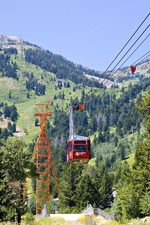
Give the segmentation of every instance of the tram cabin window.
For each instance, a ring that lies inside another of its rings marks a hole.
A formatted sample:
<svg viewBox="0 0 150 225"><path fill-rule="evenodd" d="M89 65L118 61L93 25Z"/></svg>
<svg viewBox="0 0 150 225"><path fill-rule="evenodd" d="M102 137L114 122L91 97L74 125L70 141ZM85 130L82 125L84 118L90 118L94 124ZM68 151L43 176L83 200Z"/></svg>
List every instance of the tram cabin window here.
<svg viewBox="0 0 150 225"><path fill-rule="evenodd" d="M70 142L70 153L72 150L72 142Z"/></svg>
<svg viewBox="0 0 150 225"><path fill-rule="evenodd" d="M86 144L86 141L84 140L78 140L74 141L74 144Z"/></svg>
<svg viewBox="0 0 150 225"><path fill-rule="evenodd" d="M74 150L77 151L86 151L87 149L86 145L74 145Z"/></svg>

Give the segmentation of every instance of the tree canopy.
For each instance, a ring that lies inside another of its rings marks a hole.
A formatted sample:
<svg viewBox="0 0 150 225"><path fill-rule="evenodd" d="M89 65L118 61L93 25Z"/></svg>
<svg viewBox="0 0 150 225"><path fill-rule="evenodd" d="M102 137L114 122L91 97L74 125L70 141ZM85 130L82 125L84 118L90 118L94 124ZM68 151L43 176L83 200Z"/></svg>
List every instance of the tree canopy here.
<svg viewBox="0 0 150 225"><path fill-rule="evenodd" d="M127 219L139 217L143 217L150 214L150 203L149 199L150 193L150 172L149 174L150 168L150 131L149 127L150 119L150 88L148 88L147 91L146 95L142 98L139 104L137 104L137 108L139 112L143 114L145 121L145 139L137 144L134 163L131 172L126 173L122 171L123 174L120 175L124 177L124 180L120 179L118 184L117 187L117 196L114 203L114 210L117 218L120 219Z"/></svg>
<svg viewBox="0 0 150 225"><path fill-rule="evenodd" d="M24 188L24 184L26 180L27 177L33 177L37 176L36 170L36 166L32 160L31 158L31 154L26 151L28 150L25 150L26 145L25 144L22 140L16 139L11 139L4 142L3 141L3 146L0 147L0 221L14 220L15 216L15 209L20 211L19 212L19 217L25 212L26 208L26 201L23 196ZM14 189L14 183L16 183L17 182L18 187Z"/></svg>

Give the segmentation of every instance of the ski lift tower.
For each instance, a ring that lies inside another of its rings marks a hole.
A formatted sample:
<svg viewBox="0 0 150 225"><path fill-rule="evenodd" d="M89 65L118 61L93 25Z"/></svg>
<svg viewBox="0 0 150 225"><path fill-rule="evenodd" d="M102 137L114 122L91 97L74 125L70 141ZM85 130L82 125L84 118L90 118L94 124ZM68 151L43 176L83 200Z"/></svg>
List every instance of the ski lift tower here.
<svg viewBox="0 0 150 225"><path fill-rule="evenodd" d="M33 156L35 161L36 161L37 170L39 175L36 179L36 214L40 213L44 205L49 201L50 191L50 186L49 188L50 180L50 164L51 164L53 176L54 176L57 192L59 191L59 187L57 175L53 159L53 156L50 147L50 143L46 134L46 125L47 117L53 116L50 112L50 110L51 104L35 104L37 109L35 116L39 116L40 118L40 135L37 140Z"/></svg>

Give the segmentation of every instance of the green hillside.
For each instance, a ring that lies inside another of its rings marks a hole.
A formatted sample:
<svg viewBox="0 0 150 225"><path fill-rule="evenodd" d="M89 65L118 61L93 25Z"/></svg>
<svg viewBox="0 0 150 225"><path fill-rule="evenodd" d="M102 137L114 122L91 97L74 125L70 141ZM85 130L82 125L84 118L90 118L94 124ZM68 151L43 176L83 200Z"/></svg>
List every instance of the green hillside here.
<svg viewBox="0 0 150 225"><path fill-rule="evenodd" d="M68 106L72 100L78 98L78 101L86 102L86 98L82 96L84 91L84 96L88 93L102 96L106 93L111 96L115 96L118 98L128 89L128 85L131 85L130 81L134 84L140 81L146 82L149 75L149 68L147 63L137 66L137 74L132 75L126 72L121 75L123 83L120 83L120 88L111 88L106 90L100 88L98 91L94 87L90 93L91 87L87 86L93 84L86 82L89 80L84 78L84 74L89 74L94 77L96 76L100 76L100 73L94 71L72 63L61 56L52 53L39 48L38 46L25 42L22 43L24 44L16 43L12 47L8 40L8 42L3 44L3 48L1 49L0 54L5 57L9 54L10 60L6 63L17 65L16 73L17 79L15 79L9 75L8 71L5 76L4 68L1 69L0 87L0 99L4 102L8 103L8 105L15 104L17 108L19 116L17 121L17 126L23 130L26 134L23 139L29 143L39 135L39 127L35 126L35 115L36 109L35 104L42 103L49 103L51 98L52 104L51 111L53 115L50 119L50 122L53 127L54 114L58 110L63 110L68 115ZM98 137L99 132L93 130L89 131L92 143L95 137ZM69 71L71 73L75 72L79 78L79 82L76 78L76 83L72 82L73 78L69 76ZM88 123L92 123L94 114L90 115L87 110ZM115 134L116 130L113 124L110 128L110 133ZM45 87L44 93L38 91L38 88ZM60 81L60 86L56 87L58 81ZM34 88L28 85L33 83ZM38 83L43 86L38 87ZM98 145L95 141L94 146ZM16 52L12 50L16 48ZM68 86L64 86L64 84L68 84ZM21 47L24 50L21 52ZM45 61L40 61L45 58ZM60 79L60 72L62 77ZM97 149L99 145L95 148Z"/></svg>
<svg viewBox="0 0 150 225"><path fill-rule="evenodd" d="M97 91L94 87L90 93L91 86L96 84L91 81L84 77L84 74L89 74L94 77L102 75L101 73L85 68L80 65L76 65L60 56L44 50L35 45L33 45L27 42L12 43L9 41L5 41L2 46L0 53L1 59L5 61L7 65L9 64L10 68L1 68L0 73L0 99L4 102L8 103L8 105L15 104L17 108L19 116L17 121L17 126L24 130L26 134L23 138L28 142L30 142L38 136L39 132L39 127L35 126L35 115L36 109L35 104L40 103L49 103L50 98L52 102L51 111L53 115L50 119L50 122L53 127L54 115L55 111L62 110L68 115L68 106L72 100L78 98L78 101L86 102L86 93L103 96L108 93L108 95L118 98L130 87L131 83L135 84L142 81L143 83L148 81L149 73L149 68L146 62L141 65L137 66L137 73L133 75L126 69L122 70L121 79L120 88L111 88L107 90L101 88ZM98 139L99 132L95 130L88 131L93 143L96 136ZM94 114L89 114L87 109L88 123L93 123ZM17 78L14 79L11 74L11 70L15 64L16 65L15 72ZM116 130L114 126L110 126L110 134L115 134ZM143 93L144 90L140 89L138 94ZM56 87L58 84L58 80L60 82L60 86ZM73 73L76 73L75 78L73 78ZM97 145L95 140L94 146ZM95 115L98 115L98 110ZM6 59L8 55L9 59ZM82 96L84 91L84 97ZM91 97L90 101L93 101ZM137 96L135 96L135 101ZM128 134L126 134L127 138Z"/></svg>
<svg viewBox="0 0 150 225"><path fill-rule="evenodd" d="M34 116L36 109L35 104L40 103L49 103L50 97L53 103L54 102L54 107L56 104L60 108L66 108L66 104L70 101L70 97L75 98L76 96L81 97L81 93L84 88L80 87L77 92L73 89L78 88L74 83L70 81L70 88L61 87L56 89L55 85L57 80L56 75L32 64L25 63L25 59L21 60L21 55L20 44L16 46L18 53L16 56L12 55L11 56L10 60L17 63L17 70L18 80L1 75L0 82L0 99L5 102L9 104L15 104L18 110L19 116L17 123L21 128L31 134L26 138L32 141L33 137L37 136L39 132L38 128L34 127L34 122L35 118ZM46 90L45 95L40 96L35 94L34 90L28 91L26 88L25 83L27 80L26 74L34 74L34 76L40 82L46 86ZM59 96L57 95L64 93L65 97L63 101L59 98L54 100L54 95L55 96ZM36 48L29 45L24 45L24 49ZM85 93L91 89L87 87ZM0 53L3 55L4 51L1 51ZM44 77L44 79L41 79L42 74ZM60 79L62 82L67 80ZM9 94L12 94L10 99ZM51 110L53 113L53 106ZM29 94L29 97L26 95Z"/></svg>
<svg viewBox="0 0 150 225"><path fill-rule="evenodd" d="M131 74L129 70L122 70L121 78L115 82L115 78L108 77L106 88L95 79L105 77L101 73L75 64L61 56L45 50L29 43L20 41L11 43L6 37L5 43L2 43L0 50L0 121L1 131L0 138L6 140L6 149L15 149L16 141L21 140L18 145L22 147L22 139L26 144L25 149L31 156L34 150L35 143L40 132L39 119L35 117L36 109L35 104L49 103L51 100L51 109L52 117L47 119L47 135L50 141L60 185L60 196L59 211L62 213L77 213L82 211L89 202L96 207L101 207L101 209L107 209L111 207L112 195L112 188L116 186L120 192L125 176L129 177L132 172L132 166L135 161L135 151L137 147L137 143L145 140L144 134L145 130L143 121L144 115L142 109L137 110L137 105L145 94L147 89L150 85L149 61L137 66L137 73ZM85 109L83 112L79 111L74 112L74 116L75 132L79 135L90 137L92 149L92 158L87 165L66 165L66 144L69 133L69 105L73 105L78 102L85 103ZM32 194L30 198L29 209L35 215L35 193L36 189L35 178L33 178L29 189ZM57 197L55 182L52 176L49 184L52 198ZM53 211L53 203L51 199L48 208ZM23 135L21 139L15 139L10 136L15 136ZM107 88L110 81L114 82L111 88ZM118 201L123 201L121 195ZM15 142L12 145L11 140Z"/></svg>

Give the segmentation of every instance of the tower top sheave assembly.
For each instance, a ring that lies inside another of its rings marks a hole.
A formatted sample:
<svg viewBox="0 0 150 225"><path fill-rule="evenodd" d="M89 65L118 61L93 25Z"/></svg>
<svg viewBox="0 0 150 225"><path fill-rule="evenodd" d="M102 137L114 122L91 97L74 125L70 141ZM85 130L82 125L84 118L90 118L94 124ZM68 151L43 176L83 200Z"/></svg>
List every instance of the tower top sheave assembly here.
<svg viewBox="0 0 150 225"><path fill-rule="evenodd" d="M37 111L35 115L36 116L43 116L47 117L48 116L52 116L52 114L50 112L51 104L35 104L36 108L37 106Z"/></svg>

